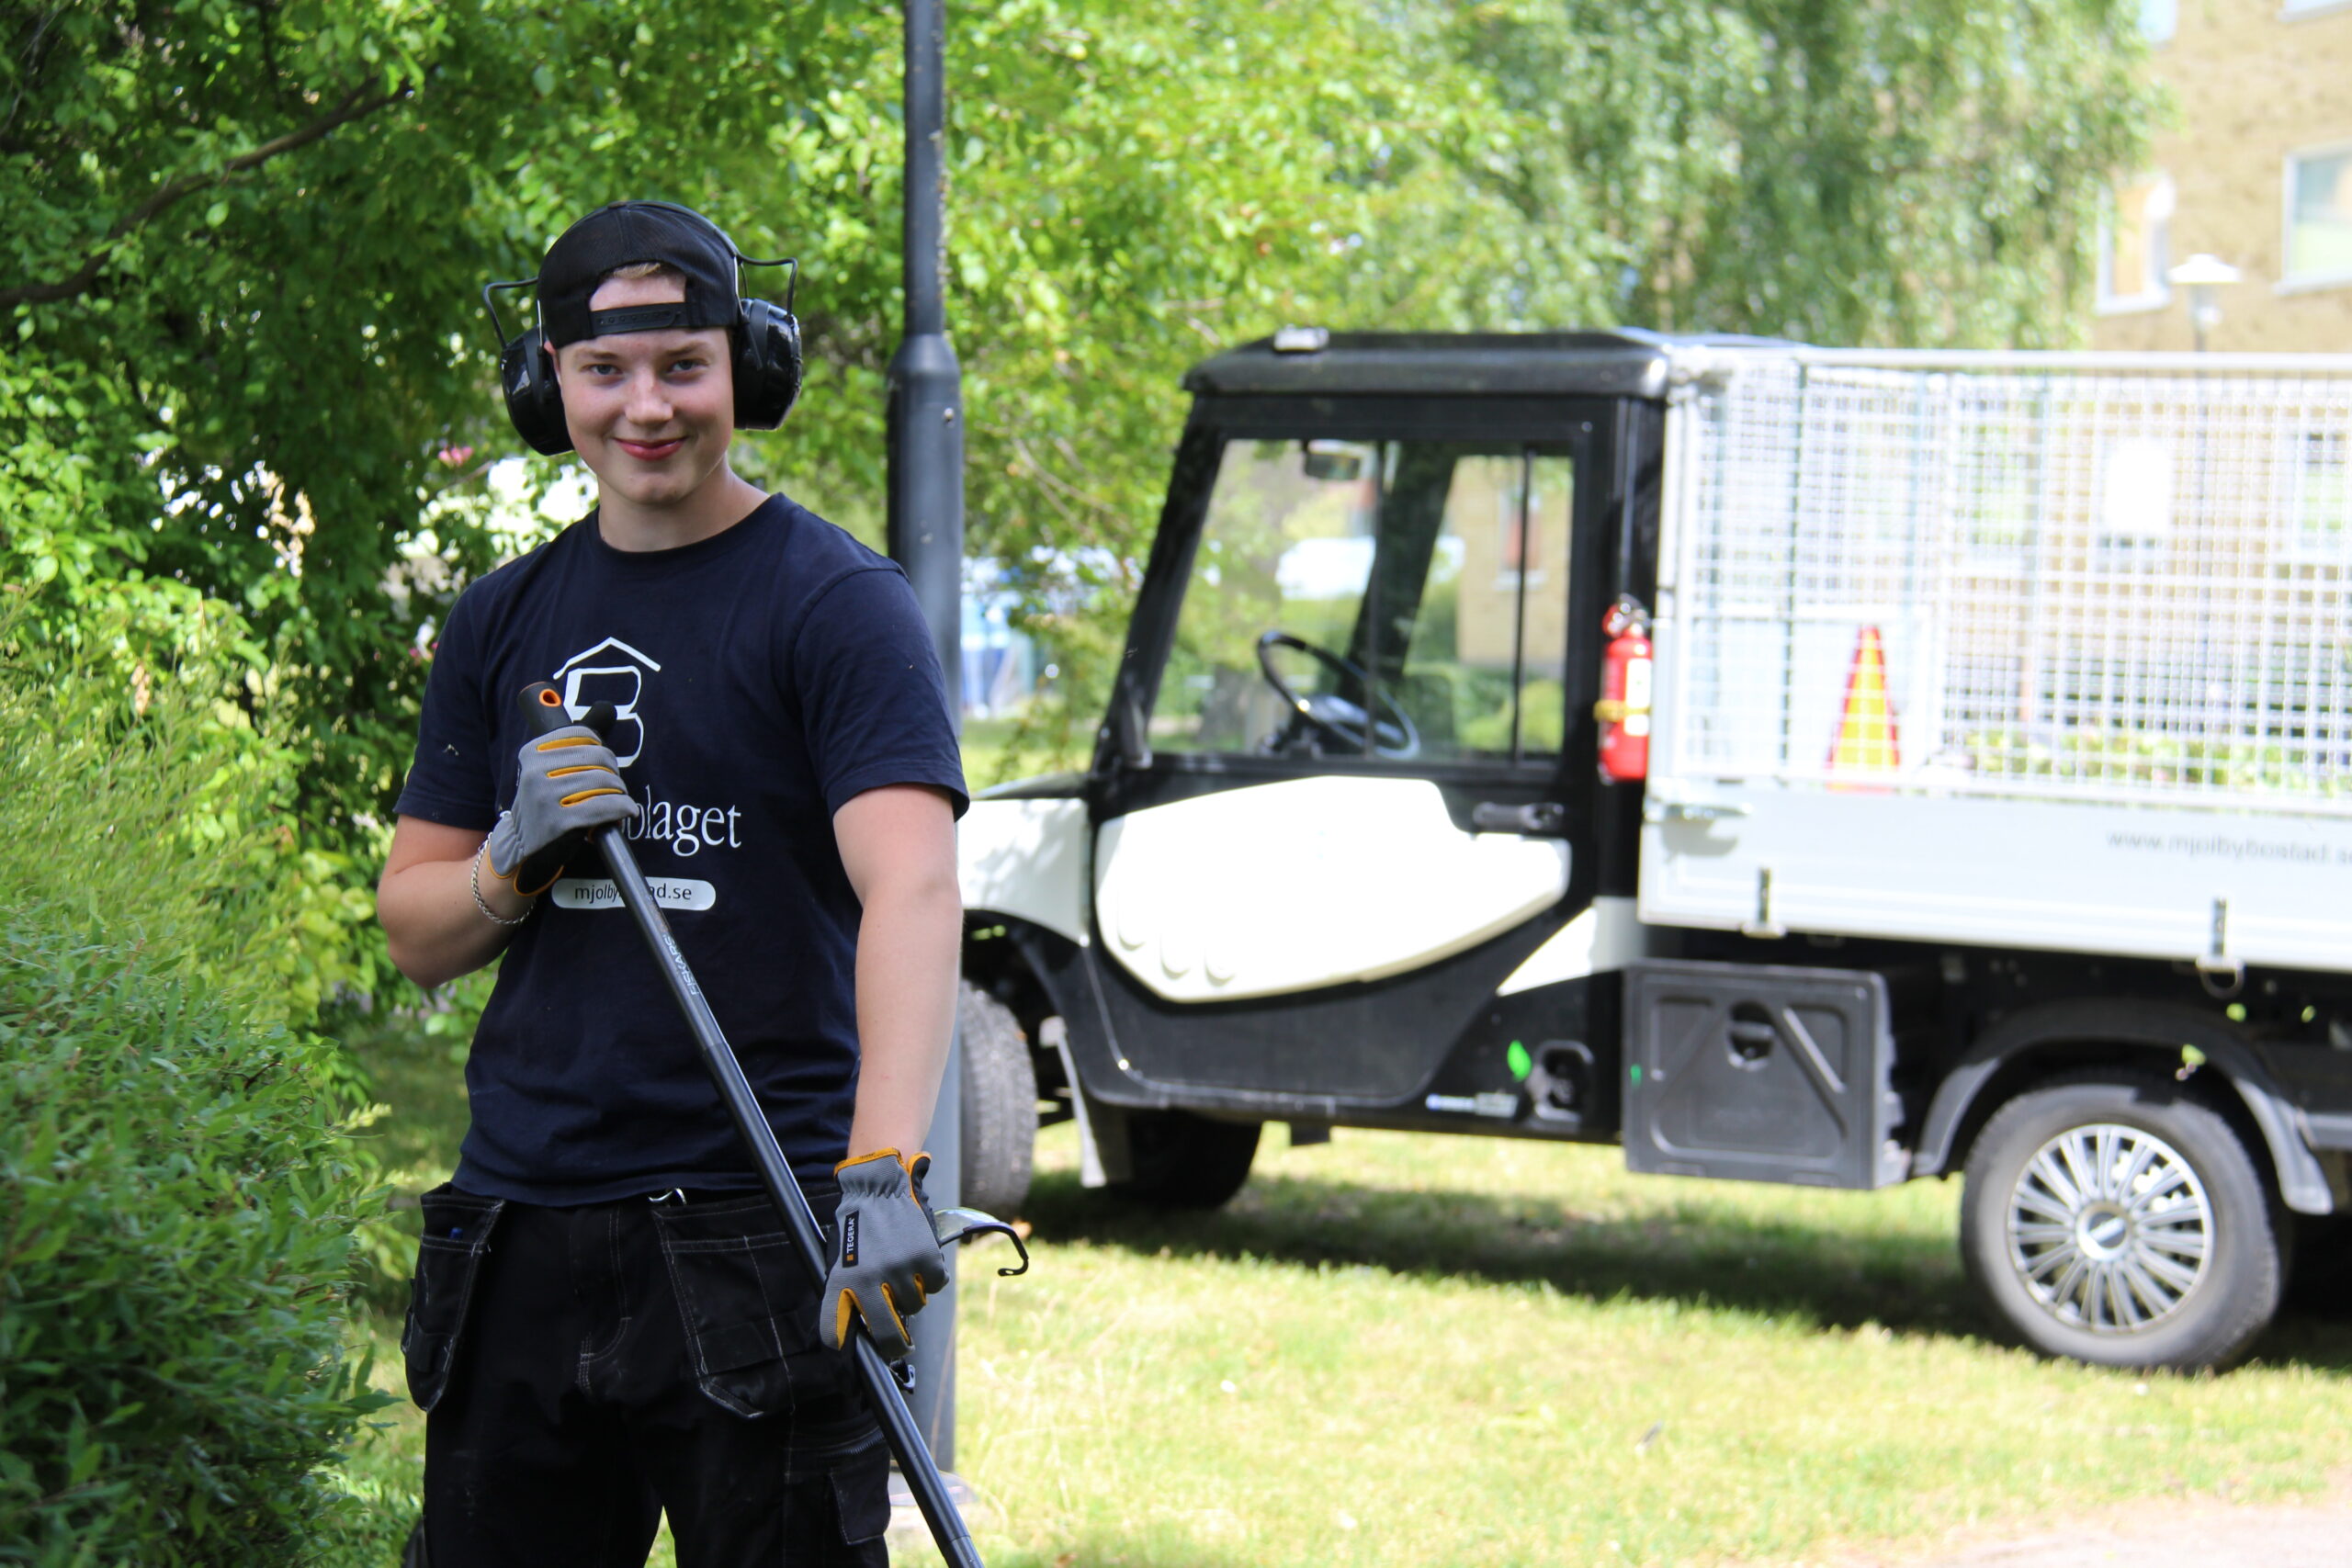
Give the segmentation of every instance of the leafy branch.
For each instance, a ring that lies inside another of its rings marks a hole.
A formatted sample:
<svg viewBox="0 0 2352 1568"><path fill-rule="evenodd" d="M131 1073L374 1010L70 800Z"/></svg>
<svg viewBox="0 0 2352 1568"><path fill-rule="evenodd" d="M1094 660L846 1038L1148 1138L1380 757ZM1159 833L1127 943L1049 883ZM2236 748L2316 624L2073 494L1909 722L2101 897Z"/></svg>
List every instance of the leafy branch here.
<svg viewBox="0 0 2352 1568"><path fill-rule="evenodd" d="M226 161L216 172L185 175L166 182L145 200L117 220L103 241L73 274L60 280L0 288L0 309L25 303L47 303L75 298L88 290L119 243L171 206L197 191L316 141L341 126L368 116L409 96L409 86L371 93L372 81L363 82L319 118Z"/></svg>

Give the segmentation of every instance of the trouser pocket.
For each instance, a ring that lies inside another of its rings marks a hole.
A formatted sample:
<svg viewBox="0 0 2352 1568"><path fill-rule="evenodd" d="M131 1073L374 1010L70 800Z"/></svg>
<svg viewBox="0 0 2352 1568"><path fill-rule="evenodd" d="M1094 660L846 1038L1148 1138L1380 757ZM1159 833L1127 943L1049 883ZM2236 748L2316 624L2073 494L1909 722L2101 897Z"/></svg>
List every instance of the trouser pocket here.
<svg viewBox="0 0 2352 1568"><path fill-rule="evenodd" d="M504 1201L464 1193L445 1183L421 1197L424 1228L401 1342L408 1384L413 1401L427 1413L435 1408L447 1390L478 1273Z"/></svg>
<svg viewBox="0 0 2352 1568"><path fill-rule="evenodd" d="M878 1540L886 1533L891 1519L888 1461L877 1454L868 1462L845 1466L828 1476L844 1542L850 1545Z"/></svg>
<svg viewBox="0 0 2352 1568"><path fill-rule="evenodd" d="M654 1210L661 1246L683 1321L698 1387L704 1395L737 1416L752 1418L842 1395L849 1387L846 1359L819 1344L815 1332L818 1292L769 1201L761 1195L737 1202L658 1206Z"/></svg>

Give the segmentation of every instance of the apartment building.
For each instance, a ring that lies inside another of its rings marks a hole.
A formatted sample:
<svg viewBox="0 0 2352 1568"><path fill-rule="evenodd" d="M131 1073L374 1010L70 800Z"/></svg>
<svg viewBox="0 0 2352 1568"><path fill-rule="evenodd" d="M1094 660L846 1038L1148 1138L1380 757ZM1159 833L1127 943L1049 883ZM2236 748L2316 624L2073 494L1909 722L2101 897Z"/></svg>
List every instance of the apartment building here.
<svg viewBox="0 0 2352 1568"><path fill-rule="evenodd" d="M2154 139L2148 167L2118 190L2114 214L2102 234L2093 344L2102 349L2175 350L2195 346L2188 289L2166 278L2188 257L2211 254L2239 272L2239 281L2211 290L2220 319L2211 321L2205 345L2217 350L2352 352L2352 0L2142 0L2143 25L2153 43L2152 70L2171 89L2177 115Z"/></svg>

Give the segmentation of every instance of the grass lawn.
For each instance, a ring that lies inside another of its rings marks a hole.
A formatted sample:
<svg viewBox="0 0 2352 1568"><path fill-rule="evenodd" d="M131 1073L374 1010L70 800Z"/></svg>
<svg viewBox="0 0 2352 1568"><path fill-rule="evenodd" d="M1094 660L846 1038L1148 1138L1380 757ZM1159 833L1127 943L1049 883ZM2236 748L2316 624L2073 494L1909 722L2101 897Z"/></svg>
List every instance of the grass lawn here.
<svg viewBox="0 0 2352 1568"><path fill-rule="evenodd" d="M1037 1267L1026 1279L997 1280L991 1243L968 1255L960 1325L958 1470L982 1497L978 1542L997 1568L1238 1568L1243 1564L1786 1563L1827 1548L2183 1491L2249 1498L2312 1492L2352 1459L2352 1315L2290 1316L2265 1339L2252 1363L2222 1377L2144 1377L2050 1363L1984 1341L1951 1242L1957 1186L1922 1183L1873 1196L1626 1176L1616 1150L1340 1131L1329 1145L1290 1150L1270 1131L1250 1185L1225 1212L1163 1215L1080 1190L1071 1128L1046 1133L1031 1204ZM463 1113L448 1043L393 1037L366 1047L392 1114L377 1126L413 1191L446 1174ZM410 1413L359 1458L355 1475L397 1507L413 1484L422 1425ZM371 1323L387 1387L398 1386L397 1318L385 1300Z"/></svg>
<svg viewBox="0 0 2352 1568"><path fill-rule="evenodd" d="M967 783L975 791L1024 778L1059 771L1082 771L1089 763L1094 731L1091 721L1057 705L1041 703L1023 716L967 719L961 739Z"/></svg>

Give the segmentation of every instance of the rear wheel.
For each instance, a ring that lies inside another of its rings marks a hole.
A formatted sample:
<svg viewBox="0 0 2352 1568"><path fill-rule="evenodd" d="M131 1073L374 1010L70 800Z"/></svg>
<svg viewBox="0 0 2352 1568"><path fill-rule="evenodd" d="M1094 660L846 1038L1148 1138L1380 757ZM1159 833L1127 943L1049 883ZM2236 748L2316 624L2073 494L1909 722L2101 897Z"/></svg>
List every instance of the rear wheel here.
<svg viewBox="0 0 2352 1568"><path fill-rule="evenodd" d="M1180 1111L1128 1112L1126 1128L1132 1174L1116 1190L1138 1200L1167 1207L1214 1209L1228 1201L1246 1182L1260 1136L1261 1123L1219 1122Z"/></svg>
<svg viewBox="0 0 2352 1568"><path fill-rule="evenodd" d="M1961 1226L1962 1261L1989 1304L2018 1338L2038 1351L2097 1364L2189 1370L2223 1364L2238 1357L2270 1321L2279 1303L2286 1270L2282 1224L2247 1146L2220 1112L2154 1077L2106 1074L2056 1081L2008 1102L1985 1126L1968 1162Z"/></svg>
<svg viewBox="0 0 2352 1568"><path fill-rule="evenodd" d="M966 982L959 994L958 1021L962 1067L960 1078L960 1203L1005 1219L1018 1215L1030 1190L1037 1120L1035 1068L1026 1039L1012 1011L990 995Z"/></svg>

